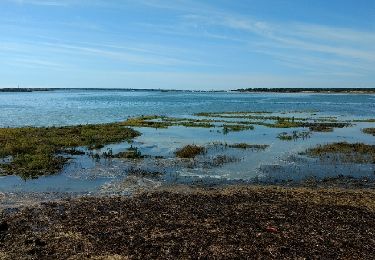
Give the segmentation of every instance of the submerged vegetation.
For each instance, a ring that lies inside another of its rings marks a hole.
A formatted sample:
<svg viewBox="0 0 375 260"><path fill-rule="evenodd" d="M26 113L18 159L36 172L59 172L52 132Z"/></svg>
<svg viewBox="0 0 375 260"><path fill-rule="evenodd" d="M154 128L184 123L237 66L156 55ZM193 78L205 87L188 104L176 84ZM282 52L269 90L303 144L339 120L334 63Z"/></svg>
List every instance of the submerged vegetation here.
<svg viewBox="0 0 375 260"><path fill-rule="evenodd" d="M241 121L242 125L246 122L249 124L266 126L272 128L286 128L309 127L313 131L331 131L334 127L341 128L346 127L351 125L347 122L337 122L337 118L333 117L325 118L317 118L301 117L289 116L269 115L273 112L219 112L221 113L213 112L211 113L205 112L203 113L196 113L195 116L202 117L207 117L229 119L235 120L242 119L251 120L253 121ZM216 119L214 120L221 121Z"/></svg>
<svg viewBox="0 0 375 260"><path fill-rule="evenodd" d="M300 131L294 131L291 133L283 132L279 134L278 134L277 138L279 138L281 140L288 140L286 141L301 139L305 139L310 137L311 135L311 133L306 131L298 132Z"/></svg>
<svg viewBox="0 0 375 260"><path fill-rule="evenodd" d="M322 124L316 124L318 125L311 126L309 127L310 131L315 132L333 132L333 127Z"/></svg>
<svg viewBox="0 0 375 260"><path fill-rule="evenodd" d="M120 123L125 126L138 127L145 127L162 128L166 128L172 125L167 123L168 122L152 121L159 118L158 116L141 116L139 117L129 118L127 121Z"/></svg>
<svg viewBox="0 0 375 260"><path fill-rule="evenodd" d="M61 169L67 159L61 156L62 153L73 154L74 148L83 146L89 149L98 149L107 144L129 140L141 134L133 129L124 127L119 124L113 123L111 124L87 125L83 125L63 127L45 127L39 128L35 127L13 128L0 128L0 158L10 157L11 159L9 163L0 164L3 174L16 174L26 178L35 177L42 175L55 173Z"/></svg>
<svg viewBox="0 0 375 260"><path fill-rule="evenodd" d="M375 128L364 128L362 131L367 134L371 134L371 135L375 136Z"/></svg>
<svg viewBox="0 0 375 260"><path fill-rule="evenodd" d="M139 159L144 157L141 153L137 147L130 146L126 151L118 153L118 154L112 156L115 158L135 159Z"/></svg>
<svg viewBox="0 0 375 260"><path fill-rule="evenodd" d="M255 128L251 125L247 125L235 124L224 124L223 127L223 133L226 134L230 132L237 132L247 130L252 130Z"/></svg>
<svg viewBox="0 0 375 260"><path fill-rule="evenodd" d="M322 159L328 159L337 160L345 162L356 163L375 163L375 145L371 145L360 143L355 143L340 142L336 143L322 145L318 145L317 147L311 148L306 151L306 154L311 156L318 157Z"/></svg>
<svg viewBox="0 0 375 260"><path fill-rule="evenodd" d="M175 155L180 158L193 158L197 156L206 152L206 150L204 147L196 145L187 145L179 149L175 152Z"/></svg>
<svg viewBox="0 0 375 260"><path fill-rule="evenodd" d="M336 117L321 118L323 117L318 118L287 116L282 116L266 111L252 111L248 112L203 112L194 114L195 117L180 118L154 115L152 116L142 116L129 119L121 124L125 126L140 127L167 128L171 126L197 127L208 128L222 128L222 133L225 134L238 131L253 130L255 125L265 126L271 128L308 128L312 131L319 132L331 132L335 128L340 128L347 127L351 125L349 122L338 122Z"/></svg>
<svg viewBox="0 0 375 260"><path fill-rule="evenodd" d="M355 122L365 122L374 123L375 121L375 119L373 118L369 119L356 119L352 121Z"/></svg>
<svg viewBox="0 0 375 260"><path fill-rule="evenodd" d="M101 149L104 145L132 139L141 133L126 127L139 127L166 128L174 126L179 126L197 128L218 128L222 130L209 130L211 132L227 134L233 132L253 130L255 125L272 128L307 128L311 131L303 131L299 129L290 133L281 133L277 137L282 140L295 140L301 138L308 138L311 132L329 132L336 128L351 126L348 121L338 121L336 117L311 117L311 113L304 117L289 116L282 115L282 112L275 113L267 111L240 112L206 112L198 113L191 117L182 117L184 118L153 115L142 116L130 118L123 122L106 124L39 128L34 127L14 128L0 128L0 174L17 174L26 178L55 173L59 171L67 160L68 155L79 155L85 152L77 147L85 147L89 149ZM191 145L180 149L176 153L176 157L191 158L206 151L203 147ZM126 151L115 154L103 152L103 157L130 158L135 159L144 157L137 148L131 147ZM252 149L265 149L245 144L230 145L231 148ZM365 128L362 132L374 135L374 128ZM298 112L293 110L293 114Z"/></svg>
<svg viewBox="0 0 375 260"><path fill-rule="evenodd" d="M256 149L263 150L269 147L269 145L250 144L244 143L238 143L236 144L232 144L227 146L231 148L244 149Z"/></svg>

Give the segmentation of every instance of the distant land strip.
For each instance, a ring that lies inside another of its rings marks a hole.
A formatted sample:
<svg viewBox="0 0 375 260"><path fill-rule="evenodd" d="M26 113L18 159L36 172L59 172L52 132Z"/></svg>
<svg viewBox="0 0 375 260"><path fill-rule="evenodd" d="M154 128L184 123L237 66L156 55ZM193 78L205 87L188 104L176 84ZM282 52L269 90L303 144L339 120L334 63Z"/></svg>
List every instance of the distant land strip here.
<svg viewBox="0 0 375 260"><path fill-rule="evenodd" d="M189 90L167 89L147 89L125 88L0 88L0 92L30 92L53 91L65 90L67 91L71 90L78 91L150 91L173 92L230 92L253 93L265 92L268 93L354 93L375 93L375 88L244 88L232 90Z"/></svg>
<svg viewBox="0 0 375 260"><path fill-rule="evenodd" d="M202 90L188 90L166 89L155 89L123 88L0 88L0 92L31 92L52 91L59 91L63 90L68 91L151 91L172 92L227 92L229 91L223 90L206 90L208 91Z"/></svg>
<svg viewBox="0 0 375 260"><path fill-rule="evenodd" d="M232 91L239 92L262 92L283 93L334 93L375 93L375 88L247 88L243 89L237 89Z"/></svg>

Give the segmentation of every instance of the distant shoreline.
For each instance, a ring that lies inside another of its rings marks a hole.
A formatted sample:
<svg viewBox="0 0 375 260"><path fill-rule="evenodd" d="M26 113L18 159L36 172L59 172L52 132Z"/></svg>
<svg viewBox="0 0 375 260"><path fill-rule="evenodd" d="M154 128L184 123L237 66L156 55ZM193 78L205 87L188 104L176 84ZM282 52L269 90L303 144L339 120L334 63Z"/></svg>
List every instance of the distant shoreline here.
<svg viewBox="0 0 375 260"><path fill-rule="evenodd" d="M331 94L338 93L358 94L371 93L375 93L375 88L248 88L244 89L240 89L232 90L236 92L247 93L324 93L328 94L333 93Z"/></svg>
<svg viewBox="0 0 375 260"><path fill-rule="evenodd" d="M188 90L166 89L144 89L122 88L0 88L0 92L10 92L12 93L17 92L21 93L24 92L38 92L59 91L63 90L70 91L70 90L77 91L149 91L172 92L190 92L197 93L201 92L206 93L220 93L224 92L231 93L290 93L312 93L335 94L375 94L375 88L246 88L230 90Z"/></svg>

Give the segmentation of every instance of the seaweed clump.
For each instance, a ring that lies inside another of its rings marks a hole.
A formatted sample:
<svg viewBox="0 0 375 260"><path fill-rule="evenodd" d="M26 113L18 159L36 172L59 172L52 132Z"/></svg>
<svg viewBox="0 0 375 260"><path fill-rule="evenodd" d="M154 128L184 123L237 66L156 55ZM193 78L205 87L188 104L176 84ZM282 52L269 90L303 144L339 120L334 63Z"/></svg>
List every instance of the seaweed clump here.
<svg viewBox="0 0 375 260"><path fill-rule="evenodd" d="M311 156L329 159L337 160L354 163L375 163L375 145L369 145L361 143L355 143L339 142L335 143L323 145L319 145L313 148L309 148L306 152L306 154Z"/></svg>
<svg viewBox="0 0 375 260"><path fill-rule="evenodd" d="M223 133L226 134L230 132L236 132L248 130L253 130L254 128L254 126L250 125L230 124L224 124L223 127Z"/></svg>
<svg viewBox="0 0 375 260"><path fill-rule="evenodd" d="M179 149L175 152L175 155L180 158L194 158L198 155L202 154L206 152L206 150L204 147L196 145L187 145Z"/></svg>
<svg viewBox="0 0 375 260"><path fill-rule="evenodd" d="M250 144L244 143L236 143L238 144L233 144L229 145L230 148L245 149L256 149L263 150L269 147L269 145Z"/></svg>
<svg viewBox="0 0 375 260"><path fill-rule="evenodd" d="M375 136L375 128L364 128L362 131L367 134L371 134L371 135Z"/></svg>
<svg viewBox="0 0 375 260"><path fill-rule="evenodd" d="M172 125L171 123L163 121L156 121L154 120L163 119L163 117L150 115L152 116L143 116L131 118L130 117L127 121L120 123L124 126L139 127L143 127L162 128L167 128Z"/></svg>
<svg viewBox="0 0 375 260"><path fill-rule="evenodd" d="M309 138L311 135L311 133L306 131L298 132L299 131L294 131L290 134L286 132L281 133L277 136L280 140L284 140L288 141L300 139L302 138L303 139Z"/></svg>
<svg viewBox="0 0 375 260"><path fill-rule="evenodd" d="M119 154L113 155L113 157L118 158L133 159L137 159L144 158L144 157L141 153L139 149L136 147L130 146L126 151L118 153Z"/></svg>
<svg viewBox="0 0 375 260"><path fill-rule="evenodd" d="M315 124L317 125L313 125L309 127L309 130L315 132L333 132L333 127L328 126L323 124Z"/></svg>
<svg viewBox="0 0 375 260"><path fill-rule="evenodd" d="M67 159L59 154L65 153L72 154L77 154L75 147L86 147L89 149L98 149L107 144L128 140L140 135L140 133L132 129L124 127L116 123L109 124L84 125L61 127L33 127L11 128L0 128L0 158L10 157L11 158L9 163L0 164L3 173L9 175L15 174L25 178L31 178L43 175L57 173L63 166Z"/></svg>

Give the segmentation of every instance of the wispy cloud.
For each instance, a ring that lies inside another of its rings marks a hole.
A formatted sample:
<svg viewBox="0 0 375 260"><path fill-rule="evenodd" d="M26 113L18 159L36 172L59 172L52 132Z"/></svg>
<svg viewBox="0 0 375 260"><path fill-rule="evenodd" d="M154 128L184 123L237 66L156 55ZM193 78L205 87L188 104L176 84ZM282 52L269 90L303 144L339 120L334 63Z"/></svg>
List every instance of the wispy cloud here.
<svg viewBox="0 0 375 260"><path fill-rule="evenodd" d="M200 2L188 0L177 1L171 5L167 5L165 1L155 0L143 0L139 3L152 7L157 8L173 9L184 12L180 17L180 22L172 26L168 25L146 25L161 33L187 36L194 37L204 37L220 39L234 42L238 42L238 47L243 48L246 44L252 48L248 50L255 52L272 51L276 59L283 55L284 62L289 62L295 64L300 64L301 68L308 63L311 64L317 61L317 57L319 57L319 62L342 68L368 68L375 67L375 32L351 28L340 27L318 24L314 24L295 22L276 22L260 20L256 18L256 13L253 17L245 16L218 9L211 5L204 5ZM241 38L237 38L234 33L218 33L216 28L225 28L235 31L242 32ZM257 46L254 50L254 42L263 42ZM298 59L301 54L303 52L304 60Z"/></svg>
<svg viewBox="0 0 375 260"><path fill-rule="evenodd" d="M282 56L282 62L299 70L310 70L317 74L320 70L322 74L341 75L356 76L374 72L375 64L375 32L350 29L346 28L322 25L297 23L274 23L236 15L217 12L213 15L192 14L183 16L183 23L189 22L193 25L198 24L208 30L214 30L218 27L225 28L238 31L243 33L239 46L248 45L248 51L261 53L262 52L268 52L268 56L274 57L275 60L279 60ZM325 71L317 64L324 64L326 69ZM233 42L238 39L232 38ZM209 33L204 35L209 37ZM223 40L227 35L223 35Z"/></svg>
<svg viewBox="0 0 375 260"><path fill-rule="evenodd" d="M21 54L39 53L48 54L52 54L52 56L56 56L56 54L70 54L73 59L74 57L81 58L87 56L95 57L99 59L105 59L121 61L130 64L146 65L169 66L206 66L209 64L196 60L188 59L184 57L171 57L172 53L166 53L171 49L164 48L164 55L161 53L162 47L152 46L146 46L143 48L132 47L124 45L102 44L88 44L82 43L78 44L68 43L61 43L42 41L36 42L2 42L0 45L0 55L2 52L13 53L14 55Z"/></svg>

